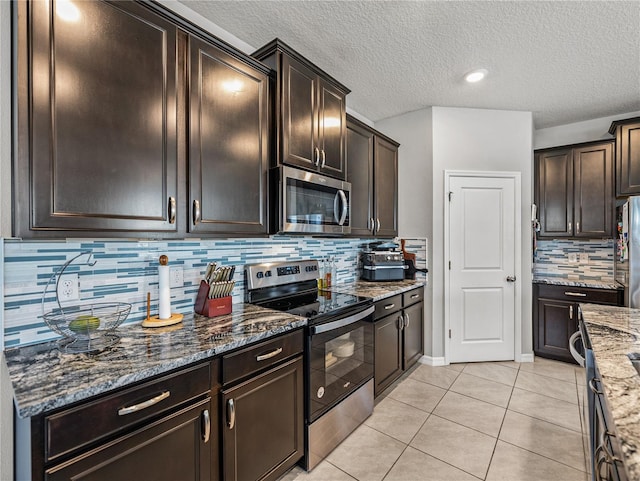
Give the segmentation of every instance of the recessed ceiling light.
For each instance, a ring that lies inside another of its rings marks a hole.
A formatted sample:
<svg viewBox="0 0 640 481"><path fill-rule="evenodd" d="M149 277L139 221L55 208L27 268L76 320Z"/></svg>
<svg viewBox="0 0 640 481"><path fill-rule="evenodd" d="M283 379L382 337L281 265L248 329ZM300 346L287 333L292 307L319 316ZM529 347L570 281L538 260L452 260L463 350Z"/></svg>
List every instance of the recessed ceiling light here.
<svg viewBox="0 0 640 481"><path fill-rule="evenodd" d="M485 69L476 69L466 74L464 78L467 82L472 83L478 82L485 78L485 77L488 73L489 72Z"/></svg>

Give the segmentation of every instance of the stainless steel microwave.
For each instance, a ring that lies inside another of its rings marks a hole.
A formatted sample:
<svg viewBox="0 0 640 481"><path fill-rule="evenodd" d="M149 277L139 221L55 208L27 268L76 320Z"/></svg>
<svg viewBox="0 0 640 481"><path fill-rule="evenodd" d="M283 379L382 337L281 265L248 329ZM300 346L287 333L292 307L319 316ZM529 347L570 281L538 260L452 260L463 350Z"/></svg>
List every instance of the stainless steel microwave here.
<svg viewBox="0 0 640 481"><path fill-rule="evenodd" d="M350 223L351 205L350 207L351 183L287 166L280 166L272 171L276 185L275 189L277 210L276 214L277 223L275 230L281 233L337 234L348 234L351 230Z"/></svg>

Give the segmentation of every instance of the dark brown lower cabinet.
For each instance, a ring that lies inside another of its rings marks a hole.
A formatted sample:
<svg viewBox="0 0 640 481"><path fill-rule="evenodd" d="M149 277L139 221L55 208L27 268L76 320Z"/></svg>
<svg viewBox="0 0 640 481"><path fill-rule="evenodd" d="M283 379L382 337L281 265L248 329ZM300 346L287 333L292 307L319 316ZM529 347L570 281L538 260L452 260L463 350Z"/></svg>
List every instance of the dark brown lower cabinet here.
<svg viewBox="0 0 640 481"><path fill-rule="evenodd" d="M610 305L623 305L622 291L613 289L602 289L540 284L533 284L533 316L534 352L536 356L574 363L576 363L569 349L569 339L578 329L578 303L590 303Z"/></svg>
<svg viewBox="0 0 640 481"><path fill-rule="evenodd" d="M303 358L299 356L287 362L252 378L232 388L223 390L222 399L224 425L222 438L223 442L223 462L224 480L232 481L276 480L297 462L304 455L303 372Z"/></svg>
<svg viewBox="0 0 640 481"><path fill-rule="evenodd" d="M217 474L212 476L211 466L212 452L210 448L212 436L216 436L215 430L211 430L211 416L215 416L211 398L207 399L178 412L165 417L128 435L124 436L60 465L46 470L45 479L51 481L75 480L90 481L136 480L151 479L155 481L202 480L217 479Z"/></svg>
<svg viewBox="0 0 640 481"><path fill-rule="evenodd" d="M377 396L390 386L402 373L414 365L423 354L424 296L423 288L421 287L396 296L381 300L375 303L376 310L374 316L374 395Z"/></svg>

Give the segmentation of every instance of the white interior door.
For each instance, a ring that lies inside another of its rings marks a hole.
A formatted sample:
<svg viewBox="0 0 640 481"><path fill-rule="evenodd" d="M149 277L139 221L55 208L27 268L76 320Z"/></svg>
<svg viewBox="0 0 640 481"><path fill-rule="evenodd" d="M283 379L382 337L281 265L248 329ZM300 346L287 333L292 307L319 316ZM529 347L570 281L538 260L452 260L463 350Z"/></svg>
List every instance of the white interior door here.
<svg viewBox="0 0 640 481"><path fill-rule="evenodd" d="M461 176L449 176L449 258L450 262L449 275L449 362L458 362L514 360L515 302L516 249L516 228L516 204L517 186L515 177Z"/></svg>

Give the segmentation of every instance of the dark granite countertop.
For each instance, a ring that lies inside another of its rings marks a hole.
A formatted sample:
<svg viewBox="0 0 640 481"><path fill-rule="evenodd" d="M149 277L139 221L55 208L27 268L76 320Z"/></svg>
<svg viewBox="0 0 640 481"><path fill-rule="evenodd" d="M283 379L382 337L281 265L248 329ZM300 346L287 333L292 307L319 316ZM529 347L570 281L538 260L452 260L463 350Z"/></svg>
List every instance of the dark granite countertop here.
<svg viewBox="0 0 640 481"><path fill-rule="evenodd" d="M121 336L119 343L103 352L93 354L65 354L58 349L56 341L46 343L9 349L4 354L14 392L14 398L19 417L29 417L131 384L154 376L306 325L307 319L247 304L234 304L232 314L209 319L198 315L186 315L181 324L162 328L143 328L139 323L120 326L115 332Z"/></svg>
<svg viewBox="0 0 640 481"><path fill-rule="evenodd" d="M593 279L571 279L567 277L559 277L539 275L535 275L532 280L533 283L554 285L606 289L622 289L622 287L611 278Z"/></svg>
<svg viewBox="0 0 640 481"><path fill-rule="evenodd" d="M580 304L584 320L600 374L602 387L607 399L607 403L612 415L615 431L622 448L624 461L630 479L640 479L640 376L626 355L630 353L640 353L640 309L589 304Z"/></svg>
<svg viewBox="0 0 640 481"><path fill-rule="evenodd" d="M331 290L360 296L372 298L374 302L405 292L424 285L424 281L409 280L382 282L374 282L359 280L354 283L348 284L340 284L332 287Z"/></svg>

